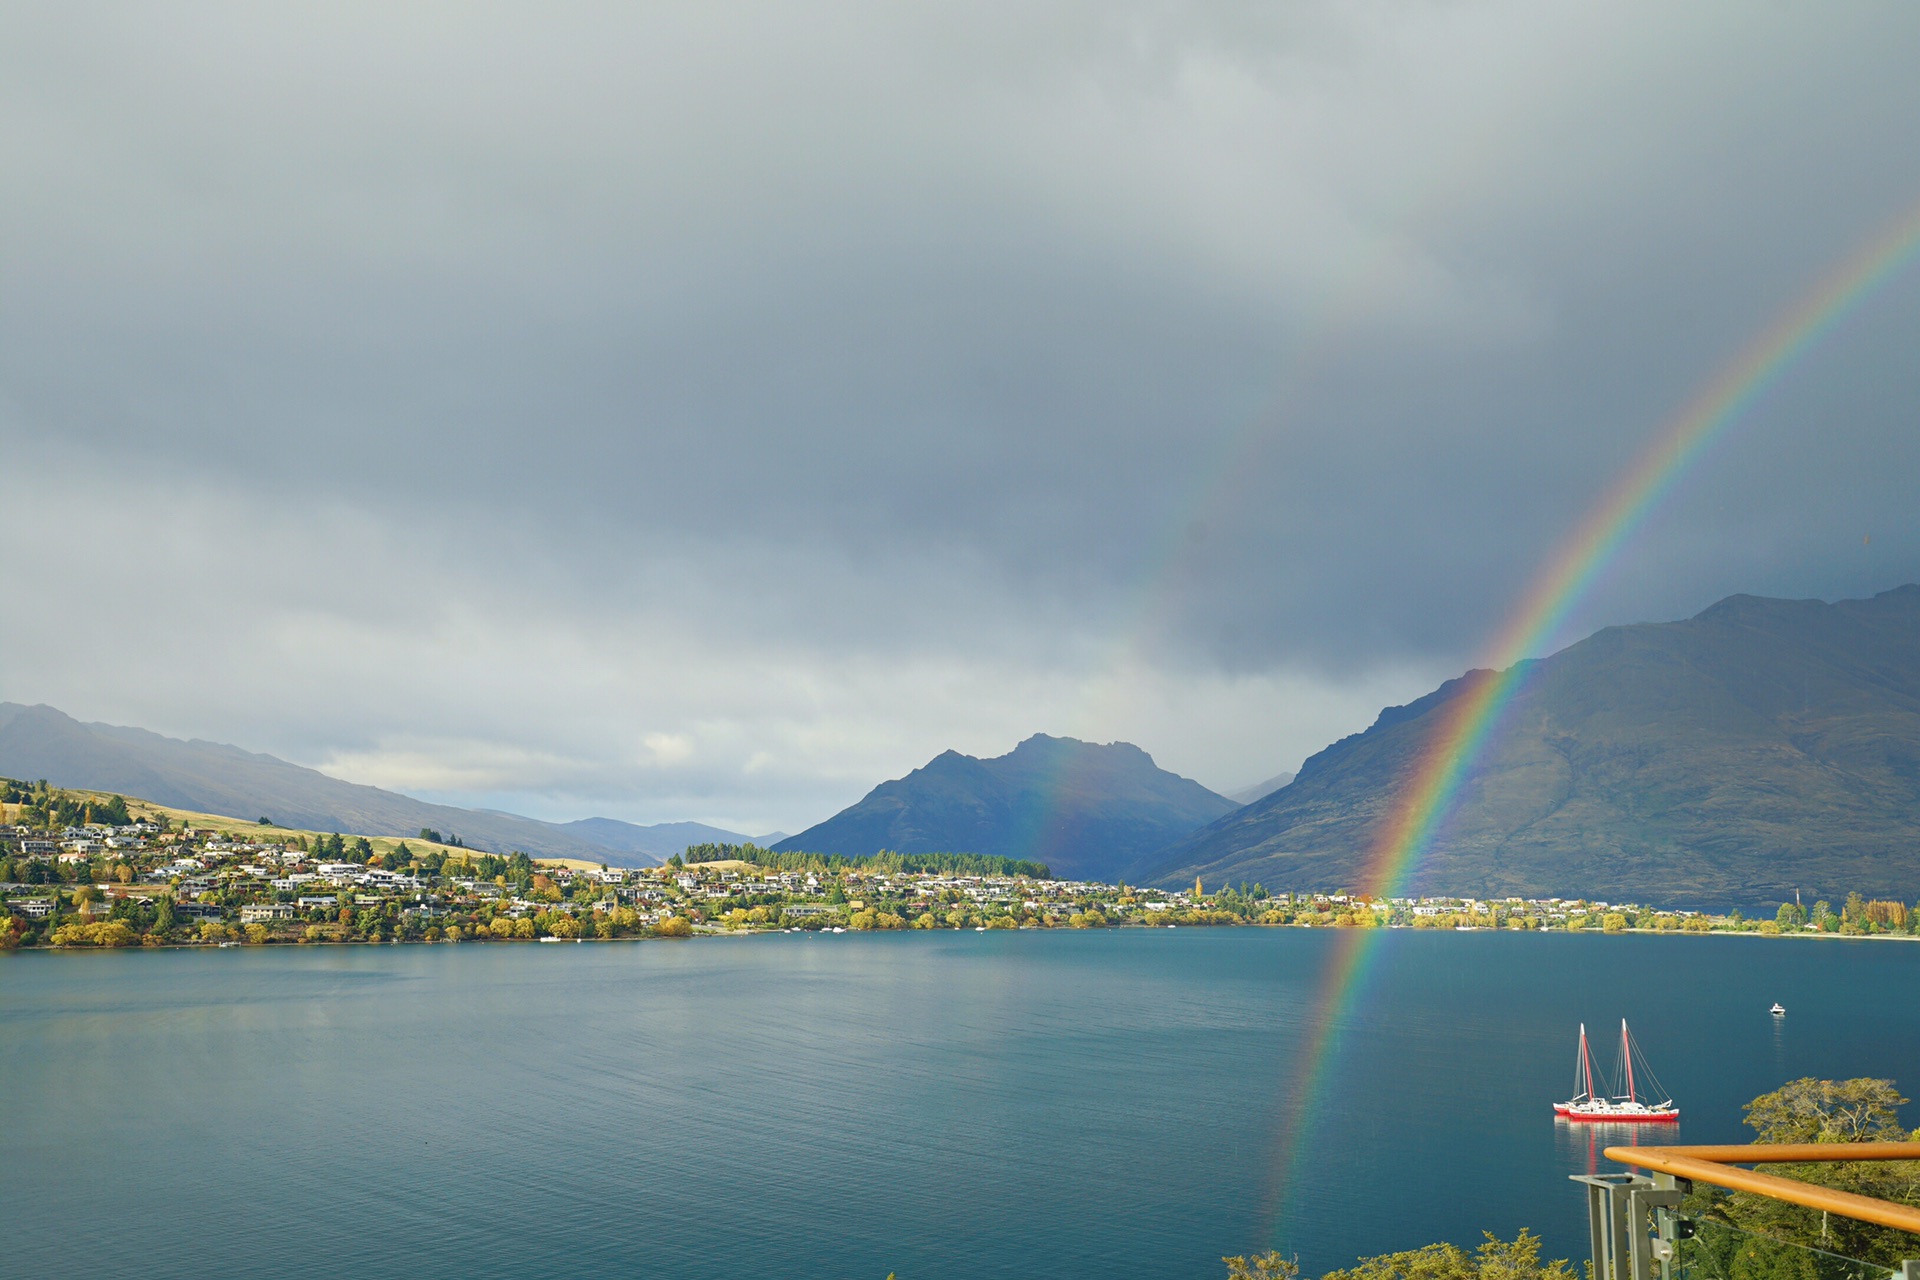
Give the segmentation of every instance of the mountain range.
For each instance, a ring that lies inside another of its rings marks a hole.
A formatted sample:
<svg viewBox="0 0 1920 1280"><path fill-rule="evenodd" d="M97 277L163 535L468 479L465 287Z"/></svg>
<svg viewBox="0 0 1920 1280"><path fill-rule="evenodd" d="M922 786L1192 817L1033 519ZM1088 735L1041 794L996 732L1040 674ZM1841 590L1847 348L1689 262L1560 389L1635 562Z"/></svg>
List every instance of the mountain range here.
<svg viewBox="0 0 1920 1280"><path fill-rule="evenodd" d="M1244 806L1262 799L1290 783L1296 775L1291 772L1283 772L1259 783L1233 791L1220 793L1236 805Z"/></svg>
<svg viewBox="0 0 1920 1280"><path fill-rule="evenodd" d="M1576 896L1688 906L1760 905L1850 892L1912 900L1920 890L1920 585L1833 604L1733 595L1686 621L1611 627L1516 671L1515 691L1432 842L1408 874L1405 890L1486 896ZM1446 716L1494 673L1472 670L1314 755L1300 768L1227 798L1157 766L1138 746L1035 735L1004 756L983 759L948 751L799 835L754 840L784 850L839 854L969 852L1045 861L1058 877L1179 884L1256 881L1291 890L1362 888L1370 855ZM562 823L429 803L225 745L76 720L50 707L0 703L0 775L128 795L195 811L366 835L410 835L429 826L483 849L647 866L694 843L745 843L747 836L698 823L632 824L602 817Z"/></svg>
<svg viewBox="0 0 1920 1280"><path fill-rule="evenodd" d="M610 851L629 854L640 854L656 860L663 860L694 845L754 843L765 847L786 838L786 832L776 832L753 837L698 822L670 822L648 825L638 825L610 818L594 817L554 825L561 831L570 833Z"/></svg>
<svg viewBox="0 0 1920 1280"><path fill-rule="evenodd" d="M692 822L643 826L599 817L561 825L512 814L435 804L373 787L350 783L277 758L218 743L177 740L141 729L78 721L52 707L0 702L0 775L27 780L45 779L57 786L114 792L172 807L245 819L263 816L284 827L374 835L412 835L424 828L457 835L472 848L498 852L516 849L540 856L573 858L625 865L651 865L695 842L741 843L747 836Z"/></svg>
<svg viewBox="0 0 1920 1280"><path fill-rule="evenodd" d="M879 784L860 802L776 845L775 849L859 856L885 849L906 853L972 852L1045 862L1057 878L1113 880L1128 874L1140 859L1236 807L1234 802L1191 780L1158 768L1146 752L1128 743L1093 744L1041 734L1030 737L1004 756L982 759L948 750L904 777Z"/></svg>
<svg viewBox="0 0 1920 1280"><path fill-rule="evenodd" d="M1867 599L1833 603L1733 595L1686 621L1611 627L1527 666L1488 746L1464 780L1457 806L1411 874L1407 890L1484 895L1575 896L1681 905L1761 905L1849 892L1911 901L1920 890L1920 586L1907 586ZM1405 800L1411 776L1451 706L1493 673L1474 670L1406 706L1384 710L1372 726L1310 757L1291 784L1192 833L1152 860L1151 881L1164 884L1255 881L1293 889L1357 889L1384 824Z"/></svg>

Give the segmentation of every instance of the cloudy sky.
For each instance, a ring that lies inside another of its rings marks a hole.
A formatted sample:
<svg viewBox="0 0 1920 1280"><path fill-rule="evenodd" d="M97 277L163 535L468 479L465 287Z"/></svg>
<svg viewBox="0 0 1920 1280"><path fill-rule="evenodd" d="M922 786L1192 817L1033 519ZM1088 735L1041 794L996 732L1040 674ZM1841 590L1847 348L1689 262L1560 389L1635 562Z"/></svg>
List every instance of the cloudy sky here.
<svg viewBox="0 0 1920 1280"><path fill-rule="evenodd" d="M947 747L996 755L1034 731L1140 743L1164 765L1226 790L1269 776L1476 660L1548 554L1690 394L1839 261L1920 202L1920 7L1901 5L1450 3L667 4L91 6L0 4L0 637L0 698L269 751L359 782L534 813L798 830ZM1920 579L1920 272L1870 296L1687 479L1577 608L1564 640L1609 623L1684 616L1733 591L1836 599Z"/></svg>

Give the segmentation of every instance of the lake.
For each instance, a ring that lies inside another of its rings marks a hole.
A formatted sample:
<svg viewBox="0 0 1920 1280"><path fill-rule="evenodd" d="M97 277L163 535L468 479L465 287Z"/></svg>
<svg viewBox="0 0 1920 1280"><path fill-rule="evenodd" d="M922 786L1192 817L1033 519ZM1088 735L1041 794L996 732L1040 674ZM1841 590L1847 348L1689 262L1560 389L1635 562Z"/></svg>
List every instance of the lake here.
<svg viewBox="0 0 1920 1280"><path fill-rule="evenodd" d="M1548 1111L1570 1088L1577 1023L1587 1022L1605 1063L1624 1015L1685 1117L1663 1140L1745 1141L1741 1104L1795 1076L1886 1076L1920 1087L1920 946L1886 941L1395 932L1380 936L1371 982L1341 1018L1341 1056L1313 1110L1297 1184L1278 1185L1301 1048L1334 931L1191 929L738 937L635 944L312 948L0 956L0 1270L16 1276L79 1269L93 1277L323 1276L490 1277L576 1276L1007 1277L1221 1277L1220 1255L1284 1244L1313 1275L1364 1254L1533 1226L1556 1256L1581 1256L1584 1208L1566 1174L1587 1170L1601 1146Z"/></svg>

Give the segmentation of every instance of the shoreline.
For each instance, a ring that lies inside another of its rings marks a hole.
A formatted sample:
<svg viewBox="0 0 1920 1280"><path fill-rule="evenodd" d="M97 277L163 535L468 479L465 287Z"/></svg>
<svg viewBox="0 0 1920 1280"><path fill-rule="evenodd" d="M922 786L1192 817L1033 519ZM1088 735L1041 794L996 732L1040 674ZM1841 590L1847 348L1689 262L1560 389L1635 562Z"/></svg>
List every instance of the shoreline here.
<svg viewBox="0 0 1920 1280"><path fill-rule="evenodd" d="M652 943L689 943L702 939L745 939L795 935L868 936L964 933L1148 933L1177 928L1214 931L1286 929L1307 932L1379 932L1435 934L1461 933L1563 937L1747 938L1777 940L1920 943L1920 934L1851 934L1797 931L1768 934L1753 930L1719 930L1697 931L1630 928L1609 933L1600 929L1419 928L1403 925L1356 927L1249 922L1241 924L1109 925L1086 930L1066 926L984 930L945 926L935 929L846 929L839 935L828 929L704 929L685 937L639 936L514 939L403 939L274 940L266 942L189 942L139 943L121 946L35 944L0 950L0 957L15 954L103 954L145 952L193 952L392 947L509 947Z"/></svg>

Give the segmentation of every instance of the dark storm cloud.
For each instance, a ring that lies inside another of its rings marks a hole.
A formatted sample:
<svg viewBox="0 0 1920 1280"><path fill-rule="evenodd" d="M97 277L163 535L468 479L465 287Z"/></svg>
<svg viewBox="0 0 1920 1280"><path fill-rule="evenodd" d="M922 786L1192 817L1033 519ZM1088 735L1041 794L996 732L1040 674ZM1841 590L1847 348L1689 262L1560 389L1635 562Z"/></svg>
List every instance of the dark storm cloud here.
<svg viewBox="0 0 1920 1280"><path fill-rule="evenodd" d="M0 24L0 151L9 177L0 322L0 423L20 487L41 494L84 479L98 499L177 521L177 558L155 570L197 590L246 573L312 613L236 646L219 671L284 669L288 636L334 624L362 666L329 659L313 677L350 691L373 662L430 662L408 608L461 612L476 703L569 653L586 670L636 637L653 670L614 712L566 682L482 716L452 688L387 716L352 696L229 729L75 672L51 642L11 695L81 698L229 738L245 730L403 782L479 796L545 770L547 795L645 791L711 815L780 784L791 805L961 740L982 749L1042 727L1137 736L1191 767L1266 777L1378 702L1471 659L1546 555L1688 393L1841 255L1920 195L1910 141L1919 17L1905 10L1553 9L1522 5L1126 6L1059 6L160 9L13 6ZM1920 545L1904 514L1920 455L1912 345L1920 286L1878 297L1768 401L1632 546L1578 617L1581 626L1686 612L1734 589L1832 596L1915 577ZM1181 719L1179 688L1267 681L1225 742L1283 757L1245 763L1196 744L1220 727ZM128 537L28 526L36 554L102 572ZM270 533L271 567L243 567L217 527L178 520L182 502ZM1133 731L1102 682L1134 662L1169 690ZM1068 723L1028 726L1038 688ZM419 761L474 758L443 778Z"/></svg>

